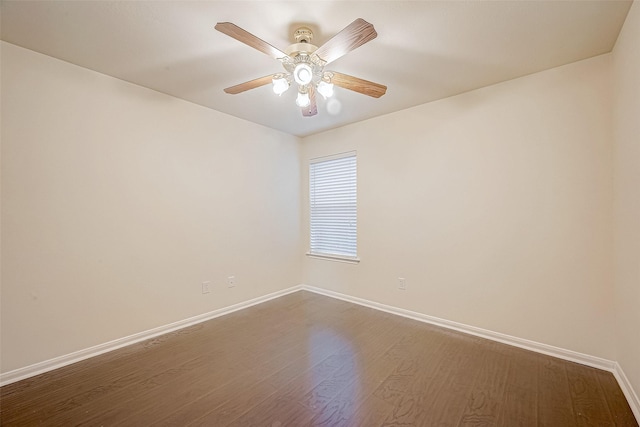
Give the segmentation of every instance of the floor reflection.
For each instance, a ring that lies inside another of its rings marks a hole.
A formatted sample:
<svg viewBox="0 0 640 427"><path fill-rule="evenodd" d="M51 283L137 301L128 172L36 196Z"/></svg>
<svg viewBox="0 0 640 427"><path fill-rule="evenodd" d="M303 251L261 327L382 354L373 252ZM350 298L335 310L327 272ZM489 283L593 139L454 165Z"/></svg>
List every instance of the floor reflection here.
<svg viewBox="0 0 640 427"><path fill-rule="evenodd" d="M351 340L330 327L318 327L313 329L309 335L310 361L312 367L312 381L316 385L308 396L304 400L308 407L317 414L313 424L333 425L337 422L352 419L357 408L355 403L360 401L361 385L361 371L360 361Z"/></svg>

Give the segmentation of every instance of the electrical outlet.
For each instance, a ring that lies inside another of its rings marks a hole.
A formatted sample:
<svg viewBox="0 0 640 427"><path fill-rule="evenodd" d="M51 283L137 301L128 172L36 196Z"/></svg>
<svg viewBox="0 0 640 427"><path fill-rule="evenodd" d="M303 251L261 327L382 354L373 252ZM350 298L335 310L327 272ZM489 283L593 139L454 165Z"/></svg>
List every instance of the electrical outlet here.
<svg viewBox="0 0 640 427"><path fill-rule="evenodd" d="M228 276L227 281L228 288L232 288L235 287L235 276Z"/></svg>
<svg viewBox="0 0 640 427"><path fill-rule="evenodd" d="M406 283L405 278L398 278L398 288L401 290L406 290Z"/></svg>
<svg viewBox="0 0 640 427"><path fill-rule="evenodd" d="M204 281L206 282L202 282L202 294L210 293L211 291L211 282L209 281Z"/></svg>

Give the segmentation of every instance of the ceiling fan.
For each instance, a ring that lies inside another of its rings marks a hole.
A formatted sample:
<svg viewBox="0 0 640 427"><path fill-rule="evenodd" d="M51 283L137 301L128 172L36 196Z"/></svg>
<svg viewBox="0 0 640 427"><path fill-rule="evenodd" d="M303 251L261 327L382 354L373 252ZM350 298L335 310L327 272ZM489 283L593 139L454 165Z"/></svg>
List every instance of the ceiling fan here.
<svg viewBox="0 0 640 427"><path fill-rule="evenodd" d="M269 75L223 89L226 93L236 94L271 83L276 94L281 95L295 82L298 93L295 103L301 108L303 116L312 116L317 115L316 92L326 98L332 95L334 85L366 95L378 98L385 94L387 88L383 85L334 71L325 70L326 65L375 38L377 34L372 24L360 18L354 21L320 47L310 44L314 34L308 27L298 28L294 33L295 42L282 51L232 23L228 22L217 23L215 29L280 61L284 68L284 72Z"/></svg>

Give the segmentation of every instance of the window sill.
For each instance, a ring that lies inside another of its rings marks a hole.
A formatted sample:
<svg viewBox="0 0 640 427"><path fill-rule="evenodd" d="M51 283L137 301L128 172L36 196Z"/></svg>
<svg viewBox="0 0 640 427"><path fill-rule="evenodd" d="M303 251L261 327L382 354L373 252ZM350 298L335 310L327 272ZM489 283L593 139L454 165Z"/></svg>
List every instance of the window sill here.
<svg viewBox="0 0 640 427"><path fill-rule="evenodd" d="M321 259L332 261L348 263L353 264L358 264L361 260L357 257L353 257L337 255L325 254L307 252L306 255L312 258L316 258Z"/></svg>

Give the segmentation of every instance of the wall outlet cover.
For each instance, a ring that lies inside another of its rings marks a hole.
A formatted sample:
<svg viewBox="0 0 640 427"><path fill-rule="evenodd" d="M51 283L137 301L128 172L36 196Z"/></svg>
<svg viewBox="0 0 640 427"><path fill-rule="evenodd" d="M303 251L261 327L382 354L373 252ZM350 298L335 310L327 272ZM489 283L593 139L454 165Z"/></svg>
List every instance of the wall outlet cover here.
<svg viewBox="0 0 640 427"><path fill-rule="evenodd" d="M211 282L209 281L204 281L206 282L202 282L202 294L210 293L211 291Z"/></svg>

